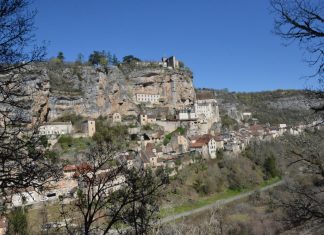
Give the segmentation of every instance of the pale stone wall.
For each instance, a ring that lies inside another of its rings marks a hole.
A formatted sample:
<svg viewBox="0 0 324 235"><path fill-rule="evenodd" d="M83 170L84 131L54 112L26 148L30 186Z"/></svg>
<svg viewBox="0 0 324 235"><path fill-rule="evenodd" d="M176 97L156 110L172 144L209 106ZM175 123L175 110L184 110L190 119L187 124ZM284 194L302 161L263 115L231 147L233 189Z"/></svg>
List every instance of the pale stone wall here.
<svg viewBox="0 0 324 235"><path fill-rule="evenodd" d="M160 98L160 95L158 94L152 94L138 93L140 94L136 94L136 100L137 102L154 103L158 103Z"/></svg>
<svg viewBox="0 0 324 235"><path fill-rule="evenodd" d="M216 141L213 139L211 139L208 143L208 152L211 159L215 159L216 157L216 152L217 148Z"/></svg>
<svg viewBox="0 0 324 235"><path fill-rule="evenodd" d="M121 115L118 113L114 113L112 117L113 121L113 123L116 123L121 122Z"/></svg>
<svg viewBox="0 0 324 235"><path fill-rule="evenodd" d="M89 137L91 137L95 134L96 130L95 121L93 120L88 120L88 125L87 123L88 129L88 133Z"/></svg>
<svg viewBox="0 0 324 235"><path fill-rule="evenodd" d="M40 125L39 131L40 135L58 135L67 134L71 134L73 129L72 124L71 122L63 123L63 122L61 123L47 123L41 126Z"/></svg>
<svg viewBox="0 0 324 235"><path fill-rule="evenodd" d="M217 103L218 102L214 99L207 99L205 100L197 100L195 104L195 108L196 114L198 117L201 116L203 116L208 120L215 122L219 122L220 120L219 113L219 109Z"/></svg>

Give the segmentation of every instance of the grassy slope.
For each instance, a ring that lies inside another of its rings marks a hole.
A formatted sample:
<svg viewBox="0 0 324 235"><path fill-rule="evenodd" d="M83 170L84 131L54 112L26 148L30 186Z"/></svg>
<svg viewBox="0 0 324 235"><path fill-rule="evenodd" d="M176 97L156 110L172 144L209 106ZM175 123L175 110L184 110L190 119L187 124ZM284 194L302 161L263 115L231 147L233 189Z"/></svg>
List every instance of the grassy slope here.
<svg viewBox="0 0 324 235"><path fill-rule="evenodd" d="M226 199L239 195L239 194L262 188L275 183L279 181L281 179L278 177L274 177L273 179L267 180L263 182L258 186L253 187L241 190L233 190L229 189L223 192L214 194L209 196L199 198L196 200L190 203L188 202L174 207L168 208L162 208L160 212L160 217L164 217L177 214L195 209L211 204L215 203L217 201L222 199Z"/></svg>

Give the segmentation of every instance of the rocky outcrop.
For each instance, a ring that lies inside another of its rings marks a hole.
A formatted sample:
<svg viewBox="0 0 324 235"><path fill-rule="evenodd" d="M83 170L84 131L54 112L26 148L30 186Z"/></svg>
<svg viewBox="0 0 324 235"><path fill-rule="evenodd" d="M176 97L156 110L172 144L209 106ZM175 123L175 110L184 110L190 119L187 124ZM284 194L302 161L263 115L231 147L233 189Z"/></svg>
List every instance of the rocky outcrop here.
<svg viewBox="0 0 324 235"><path fill-rule="evenodd" d="M192 73L186 69L180 69L164 68L158 64L136 63L124 64L103 69L90 66L68 66L43 69L42 80L47 81L49 89L48 95L46 99L39 97L45 104L47 111L47 120L52 120L66 113L74 113L91 118L96 118L101 115L106 116L114 112L118 112L125 116L137 114L142 106L136 100L136 93L155 94L160 95L160 99L158 103L153 106L157 107L166 108L170 110L178 109L192 104L195 99L195 92L192 81Z"/></svg>

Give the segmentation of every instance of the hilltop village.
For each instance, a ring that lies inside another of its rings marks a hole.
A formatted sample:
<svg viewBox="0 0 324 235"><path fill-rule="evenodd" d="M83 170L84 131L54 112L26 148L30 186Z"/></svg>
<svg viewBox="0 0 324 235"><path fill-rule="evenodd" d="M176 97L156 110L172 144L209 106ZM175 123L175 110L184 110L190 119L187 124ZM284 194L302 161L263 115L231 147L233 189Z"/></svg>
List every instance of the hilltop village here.
<svg viewBox="0 0 324 235"><path fill-rule="evenodd" d="M55 149L62 139L67 138L78 140L91 139L96 133L98 120L104 120L109 123L111 127L126 127L128 135L127 141L130 143L127 150L116 154L116 161L126 161L128 167L149 168L155 171L161 168L167 169L169 176L174 176L185 167L198 161L209 161L220 156L230 158L237 157L251 142L270 141L285 134L298 135L305 129L306 125L291 126L285 123L275 126L259 123L251 112L235 112L239 126L236 131L223 127L218 103L213 92L196 92L192 88L192 74L174 57L169 58L163 58L161 62L136 62L134 66L142 68L146 73L140 75L141 81L135 76L137 80L134 89L126 92L128 97L123 97L123 87L119 84L114 83L112 90L104 90L106 76L98 68L98 90L96 94L96 101L98 106L104 108L105 112L96 111L95 116L85 102L86 98L67 98L66 93L58 93L54 96L47 95L47 99L48 115L52 120L48 121L44 120L39 129L39 135L46 137L49 150ZM83 152L76 151L71 158L65 157L67 164L62 165L62 178L54 184L51 190L41 194L35 191L19 193L12 196L12 205L32 204L44 201L57 199L61 196L74 198L80 185L79 172L88 170L92 167L82 158ZM69 116L78 114L82 118L82 123L75 124L75 120L67 120ZM109 98L109 108L105 109L105 96ZM159 87L151 80L158 76ZM84 113L77 106L86 106ZM65 115L64 121L60 121L60 115ZM119 98L112 97L115 93L119 93ZM127 76L131 81L132 70ZM188 88L189 94L181 94ZM167 85L161 85L164 78ZM157 72L152 71L163 71L162 76ZM54 94L53 87L50 92ZM119 181L123 180L122 175Z"/></svg>

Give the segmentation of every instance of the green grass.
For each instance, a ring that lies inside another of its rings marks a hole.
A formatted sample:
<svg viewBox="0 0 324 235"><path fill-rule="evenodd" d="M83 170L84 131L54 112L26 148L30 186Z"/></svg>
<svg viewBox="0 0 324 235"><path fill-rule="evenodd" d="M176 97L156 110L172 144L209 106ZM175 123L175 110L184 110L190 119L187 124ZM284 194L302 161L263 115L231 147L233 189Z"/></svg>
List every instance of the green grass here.
<svg viewBox="0 0 324 235"><path fill-rule="evenodd" d="M219 200L226 199L236 196L243 193L262 188L280 181L280 177L275 177L273 178L263 182L259 185L256 187L240 190L231 190L229 189L224 192L219 193L211 195L211 196L199 198L199 199L194 201L185 203L181 205L170 208L162 208L160 211L160 216L161 218L173 215L192 210L208 205L212 204Z"/></svg>
<svg viewBox="0 0 324 235"><path fill-rule="evenodd" d="M78 152L86 149L91 145L92 141L90 138L82 138L84 137L77 138L73 138L70 136L64 135L59 138L58 142L60 145L64 153L71 152Z"/></svg>
<svg viewBox="0 0 324 235"><path fill-rule="evenodd" d="M162 208L160 212L160 217L165 217L171 215L177 214L195 209L211 204L219 200L224 199L230 198L239 194L248 191L246 190L237 191L233 190L227 190L227 191L220 193L215 194L210 196L201 198L192 202L188 202L178 206L176 206L172 208Z"/></svg>
<svg viewBox="0 0 324 235"><path fill-rule="evenodd" d="M271 185L280 181L281 179L281 177L277 176L276 177L263 181L256 189L262 188L267 186L270 185Z"/></svg>

